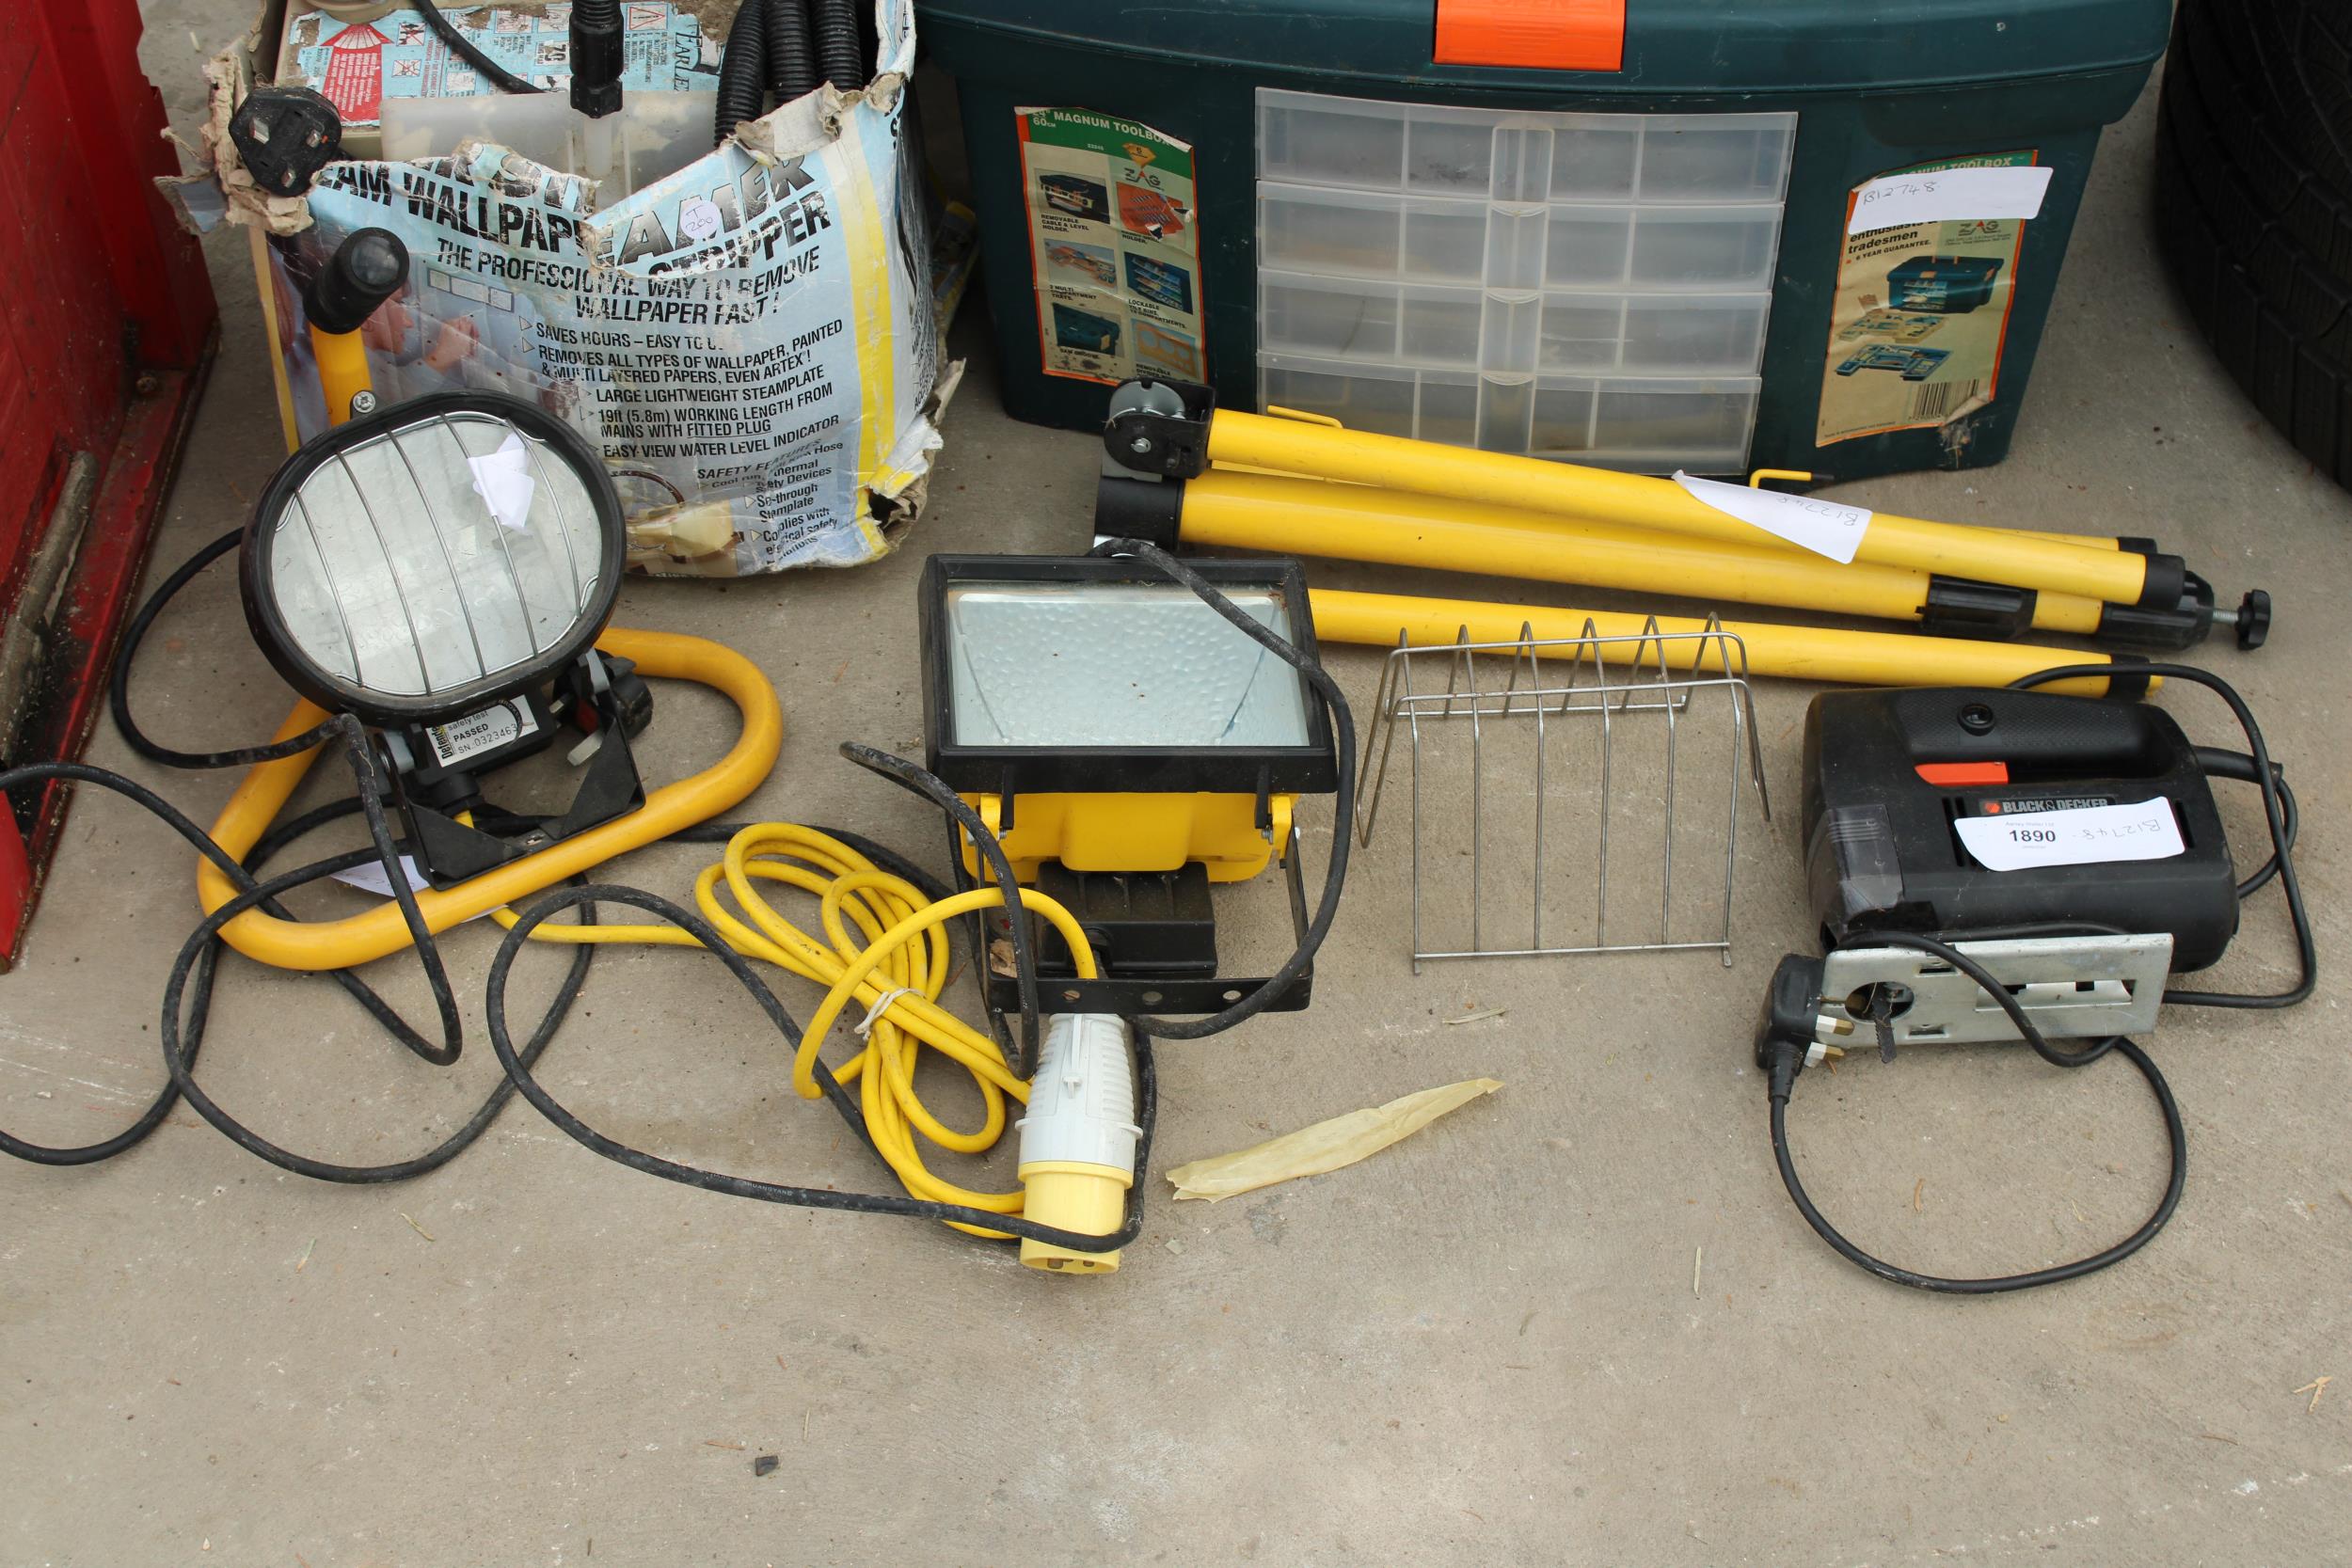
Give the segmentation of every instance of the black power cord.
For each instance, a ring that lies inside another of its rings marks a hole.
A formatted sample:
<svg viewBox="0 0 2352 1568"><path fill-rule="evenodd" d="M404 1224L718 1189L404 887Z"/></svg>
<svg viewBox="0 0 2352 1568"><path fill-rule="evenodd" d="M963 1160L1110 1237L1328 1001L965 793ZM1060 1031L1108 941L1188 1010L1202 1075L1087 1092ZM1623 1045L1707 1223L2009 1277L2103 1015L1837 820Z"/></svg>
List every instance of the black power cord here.
<svg viewBox="0 0 2352 1568"><path fill-rule="evenodd" d="M850 1194L785 1185L712 1171L640 1150L594 1129L552 1098L531 1074L529 1055L514 1053L504 1020L507 972L537 925L565 908L603 901L634 907L685 930L743 987L787 1041L797 1044L801 1031L751 965L697 915L653 895L610 884L574 889L544 897L522 911L491 961L486 1007L491 1043L512 1080L549 1121L589 1148L629 1168L708 1191L787 1205L896 1214L962 1224L1081 1252L1106 1252L1125 1245L1140 1233L1144 1208L1141 1177L1147 1171L1157 1107L1153 1037L1201 1038L1263 1010L1311 961L1331 926L1344 880L1354 797L1354 731L1350 710L1335 681L1295 645L1242 610L1199 573L1147 542L1113 539L1092 553L1134 556L1196 594L1212 609L1306 676L1329 709L1339 758L1334 840L1322 906L1291 958L1252 994L1211 1018L1180 1022L1147 1017L1128 1018L1136 1064L1137 1122L1142 1131L1125 1224L1109 1236L1076 1233L975 1208L892 1195ZM930 800L970 836L1011 911L1021 908L1016 875L994 832L944 781L908 760L872 747L847 742L843 756ZM1034 959L1023 920L1009 922L1023 1022L1021 1076L1033 1074L1039 1013ZM819 1059L815 1077L826 1097L861 1140L874 1146L856 1103ZM961 873L961 856L951 836L951 864ZM976 961L986 955L984 940L974 938Z"/></svg>
<svg viewBox="0 0 2352 1568"><path fill-rule="evenodd" d="M507 977L532 930L568 909L589 923L603 902L638 908L687 931L727 968L788 1040L800 1031L755 972L698 916L652 895L609 884L576 884L530 904L500 944L487 977L487 1027L505 1079L454 1133L422 1154L385 1164L349 1165L295 1153L255 1132L215 1102L193 1076L217 974L222 928L251 909L287 919L280 894L372 861L384 868L431 988L443 1030L439 1045L422 1037L352 972L329 974L405 1048L434 1066L454 1063L462 1047L462 1027L438 948L409 890L383 804L387 790L372 740L358 720L345 714L283 741L226 751L185 752L156 742L138 726L129 701L129 670L162 610L206 568L238 546L242 530L214 540L173 572L130 621L110 685L110 707L127 744L148 759L188 768L225 768L281 759L336 740L347 751L359 792L275 828L240 863L161 796L117 772L79 763L42 764L0 772L0 788L56 778L100 785L140 805L196 847L239 890L201 922L181 947L166 987L160 1041L169 1082L134 1125L97 1144L52 1148L0 1132L0 1151L40 1164L90 1164L120 1154L149 1136L182 1098L237 1146L280 1168L317 1180L361 1185L407 1180L446 1164L484 1133L516 1091L574 1139L618 1164L708 1191L802 1206L950 1221L1081 1252L1113 1251L1139 1235L1145 1208L1140 1179L1133 1189L1126 1222L1109 1236L1073 1232L959 1204L783 1185L701 1169L634 1148L593 1129L551 1098L532 1073L583 987L596 948L580 946L532 1037L516 1051L507 1022ZM1295 954L1261 989L1214 1018L1179 1022L1145 1018L1129 1020L1136 1066L1138 1179L1147 1171L1158 1107L1153 1037L1203 1037L1263 1010L1310 963L1332 924L1345 875L1355 782L1353 718L1335 682L1293 644L1242 611L1199 574L1147 543L1125 540L1102 548L1138 557L1198 594L1228 621L1303 673L1330 712L1338 754L1338 816L1322 904ZM870 747L846 744L844 756L929 799L972 838L1011 909L1021 902L1013 869L993 833L943 782L913 763ZM313 830L356 813L365 817L370 844L262 880L255 873L281 849ZM1034 1072L1040 1008L1034 958L1022 921L1013 921L1012 942L1022 1016L1021 1075ZM822 829L938 898L948 887L882 846L842 831ZM836 1110L870 1149L874 1143L855 1101L820 1062L818 1081ZM671 836L674 842L719 843L734 837L740 825L706 823ZM985 1002L985 945L976 941L969 956L976 988Z"/></svg>
<svg viewBox="0 0 2352 1568"><path fill-rule="evenodd" d="M2007 1292L2064 1282L2102 1270L2137 1252L2168 1224L2184 1192L2187 1167L2185 1132L2169 1085L2147 1053L2132 1040L2114 1036L2080 1052L2058 1051L2042 1036L2007 988L1969 956L1943 941L1906 933L1873 933L1865 940L1872 945L1903 947L1933 956L1974 980L2001 1009L2029 1046L2048 1063L2076 1069L2113 1053L2122 1054L2142 1072L2157 1102L2169 1142L2169 1173L2165 1192L2153 1211L2129 1237L2095 1254L2048 1268L2002 1276L1949 1277L1929 1275L1892 1264L1865 1251L1836 1230L1811 1201L1795 1169L1787 1136L1786 1111L1794 1080L1802 1069L1806 1046L1785 1038L1772 1042L1767 1069L1771 1140L1776 1164L1790 1198L1809 1226L1836 1252L1867 1272L1889 1282L1938 1293L1980 1295Z"/></svg>
<svg viewBox="0 0 2352 1568"><path fill-rule="evenodd" d="M1335 680L1298 647L1240 609L1192 568L1146 540L1127 538L1101 540L1089 554L1132 557L1143 561L1198 595L1226 620L1306 678L1329 715L1333 728L1337 779L1331 847L1319 904L1294 953L1257 989L1218 1013L1188 1022L1148 1017L1135 1021L1164 1039L1198 1039L1217 1034L1264 1010L1283 994L1315 957L1334 923L1348 867L1355 818L1357 785L1356 733L1350 708ZM1308 614L1306 605L1293 607L1295 614Z"/></svg>
<svg viewBox="0 0 2352 1568"><path fill-rule="evenodd" d="M565 908L592 903L613 903L635 908L685 930L741 985L788 1044L797 1044L801 1030L755 972L702 917L654 895L618 885L596 884L545 896L522 910L491 961L485 1009L490 1041L511 1081L551 1123L595 1152L641 1172L715 1193L801 1207L898 1215L962 1224L1084 1253L1121 1248L1140 1234L1145 1209L1143 1189L1156 1117L1156 1076L1149 1035L1134 1030L1137 1102L1136 1181L1130 1191L1127 1220L1117 1231L1104 1235L1073 1232L990 1211L898 1195L850 1193L781 1184L708 1170L634 1148L592 1128L558 1101L531 1075L529 1054L515 1052L507 1026L505 991L509 970L532 929ZM858 1105L820 1058L815 1077L830 1102L869 1150L876 1148Z"/></svg>
<svg viewBox="0 0 2352 1568"><path fill-rule="evenodd" d="M443 15L436 0L410 0L411 9L449 49L499 91L511 94L537 93L541 89L530 82L508 71L465 36L464 32Z"/></svg>
<svg viewBox="0 0 2352 1568"><path fill-rule="evenodd" d="M2079 1051L2058 1051L2037 1029L2014 996L1980 964L1944 940L1909 933L1873 932L1856 941L1928 953L1970 978L2003 1011L2026 1043L2045 1061L2067 1069L2082 1068L2112 1053L2125 1056L2147 1080L2165 1123L2170 1153L2169 1180L2160 1202L2137 1230L2110 1247L2065 1264L2010 1275L1966 1278L1936 1276L1899 1267L1866 1252L1836 1230L1809 1199L1795 1168L1787 1139L1786 1111L1795 1079L1803 1069L1810 1037L1792 1039L1793 1029L1778 1029L1759 1052L1766 1069L1771 1142L1783 1183L1805 1222L1839 1255L1883 1280L1938 1293L1988 1295L2061 1283L2105 1269L2140 1250L2170 1220L2184 1190L2187 1165L2185 1131L2169 1086L2145 1050L2127 1038L2113 1036ZM2249 743L2246 754L2199 747L2196 756L2208 775L2260 786L2272 853L2236 890L2241 902L2276 879L2285 897L2300 965L2299 982L2282 992L2245 994L2168 987L2162 999L2169 1005L2241 1009L2282 1008L2309 998L2316 980L2315 941L2292 859L2300 825L2296 804L2249 706L2226 680L2190 665L2158 663L2135 668L2147 674L2201 685L2214 691L2230 707ZM2059 923L1947 935L1959 941L2122 933L2115 927ZM2021 690L2069 678L2096 677L2111 673L2108 666L2076 665L2044 670L2010 683Z"/></svg>

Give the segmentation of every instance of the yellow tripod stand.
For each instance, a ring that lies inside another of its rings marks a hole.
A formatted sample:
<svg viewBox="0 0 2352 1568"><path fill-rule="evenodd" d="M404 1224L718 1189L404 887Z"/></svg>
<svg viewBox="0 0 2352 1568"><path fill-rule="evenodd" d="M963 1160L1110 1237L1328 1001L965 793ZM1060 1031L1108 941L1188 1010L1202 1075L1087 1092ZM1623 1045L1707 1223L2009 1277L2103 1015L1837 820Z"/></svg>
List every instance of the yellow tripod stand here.
<svg viewBox="0 0 2352 1568"><path fill-rule="evenodd" d="M1896 621L1951 636L1984 640L2036 629L2137 647L2180 648L2201 641L2215 626L2233 627L2241 647L2258 646L2268 630L2268 596L2256 590L2234 610L2216 606L2212 588L2177 559L2138 542L1968 527L1880 513L1870 516L1851 564L1812 554L1704 501L1667 480L1346 430L1319 418L1213 409L1203 389L1172 383L1131 383L1115 396L1104 440L1119 474L1103 481L1096 531L1209 547L1236 547L1766 605ZM1789 629L1760 626L1766 654Z"/></svg>

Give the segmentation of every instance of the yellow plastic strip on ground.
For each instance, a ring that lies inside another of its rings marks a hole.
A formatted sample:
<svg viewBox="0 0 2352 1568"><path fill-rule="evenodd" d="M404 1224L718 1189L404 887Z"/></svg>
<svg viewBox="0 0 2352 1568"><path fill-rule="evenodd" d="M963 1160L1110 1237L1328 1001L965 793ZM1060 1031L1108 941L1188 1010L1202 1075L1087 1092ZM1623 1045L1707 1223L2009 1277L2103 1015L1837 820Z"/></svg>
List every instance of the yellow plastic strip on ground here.
<svg viewBox="0 0 2352 1568"><path fill-rule="evenodd" d="M1178 1199L1217 1200L1295 1179L1342 1169L1405 1139L1442 1116L1502 1086L1498 1080L1480 1078L1419 1091L1374 1107L1359 1109L1239 1151L1192 1162L1166 1172Z"/></svg>

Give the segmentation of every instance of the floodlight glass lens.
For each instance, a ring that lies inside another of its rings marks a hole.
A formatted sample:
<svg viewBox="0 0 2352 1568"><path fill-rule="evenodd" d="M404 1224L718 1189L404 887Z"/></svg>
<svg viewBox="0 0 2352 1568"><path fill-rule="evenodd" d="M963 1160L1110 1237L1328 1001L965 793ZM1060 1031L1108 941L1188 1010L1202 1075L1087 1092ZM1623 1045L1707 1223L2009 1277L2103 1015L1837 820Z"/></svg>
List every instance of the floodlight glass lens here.
<svg viewBox="0 0 2352 1568"><path fill-rule="evenodd" d="M1311 745L1308 702L1298 672L1228 623L1186 588L1177 585L996 581L955 584L946 592L952 680L951 733L955 743L967 746L1201 748ZM1292 640L1291 606L1276 589L1243 585L1221 589L1246 614Z"/></svg>
<svg viewBox="0 0 2352 1568"><path fill-rule="evenodd" d="M305 479L271 522L269 582L285 635L312 665L342 682L389 696L417 699L483 684L555 648L598 603L604 539L596 499L561 451L494 413L454 410L397 425L336 452Z"/></svg>

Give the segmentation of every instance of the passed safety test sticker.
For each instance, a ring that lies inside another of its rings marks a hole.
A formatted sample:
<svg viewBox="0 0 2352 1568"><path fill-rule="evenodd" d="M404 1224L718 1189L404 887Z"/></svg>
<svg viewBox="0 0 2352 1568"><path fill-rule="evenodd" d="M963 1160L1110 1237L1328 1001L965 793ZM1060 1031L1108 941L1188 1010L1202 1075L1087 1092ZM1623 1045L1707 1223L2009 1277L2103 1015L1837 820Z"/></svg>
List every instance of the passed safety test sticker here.
<svg viewBox="0 0 2352 1568"><path fill-rule="evenodd" d="M2185 846L2171 803L2162 797L2135 804L2103 804L2038 812L2014 812L1960 817L1953 823L1964 847L1983 867L1997 872L2033 868L2171 858L2185 852Z"/></svg>
<svg viewBox="0 0 2352 1568"><path fill-rule="evenodd" d="M1822 379L1816 443L1822 445L1894 431L1943 426L1982 407L1994 398L2026 223L2039 213L2050 174L2031 150L1933 162L1877 175L1851 191Z"/></svg>
<svg viewBox="0 0 2352 1568"><path fill-rule="evenodd" d="M1200 251L1192 146L1136 122L1078 109L1019 108L1017 114L1043 372L1115 385L1142 372L1192 381L1204 380Z"/></svg>

